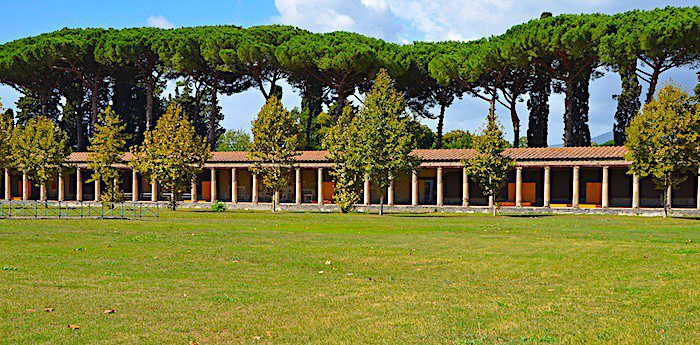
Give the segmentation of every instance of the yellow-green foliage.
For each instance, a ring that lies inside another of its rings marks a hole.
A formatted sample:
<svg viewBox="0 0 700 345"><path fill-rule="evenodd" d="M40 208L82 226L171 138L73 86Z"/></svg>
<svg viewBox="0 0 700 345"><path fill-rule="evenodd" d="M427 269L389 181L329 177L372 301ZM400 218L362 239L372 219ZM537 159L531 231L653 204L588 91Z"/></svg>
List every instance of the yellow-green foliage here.
<svg viewBox="0 0 700 345"><path fill-rule="evenodd" d="M302 140L301 127L298 118L284 108L280 100L273 96L265 104L254 121L252 126L253 140L249 150L249 158L255 162L252 168L253 172L261 176L263 184L276 192L282 190L288 183L290 172Z"/></svg>
<svg viewBox="0 0 700 345"><path fill-rule="evenodd" d="M503 151L509 146L507 141L503 137L502 129L494 118L490 116L486 126L482 131L481 135L474 137L474 149L477 151L475 156L463 162L466 166L469 176L477 181L477 182L487 196L495 196L503 187L507 181L508 173L514 166L515 161L503 155ZM494 206L493 213L497 212Z"/></svg>
<svg viewBox="0 0 700 345"><path fill-rule="evenodd" d="M53 177L53 174L58 172L64 164L66 159L70 153L67 136L62 130L46 117L41 116L30 119L25 126L16 128L12 148L13 157L14 163L17 169L27 174L29 179L40 184L44 184Z"/></svg>
<svg viewBox="0 0 700 345"><path fill-rule="evenodd" d="M118 115L109 106L104 112L100 114L98 123L95 126L95 131L90 141L90 145L87 150L90 152L88 166L93 172L90 181L97 183L102 180L110 187L100 196L102 201L111 202L121 201L123 194L119 191L118 184L119 172L116 166L118 164L123 163L123 150L126 143L126 137L124 133L126 127L121 121Z"/></svg>
<svg viewBox="0 0 700 345"><path fill-rule="evenodd" d="M689 94L673 84L669 84L659 91L657 97L645 105L640 113L632 121L627 131L627 141L625 145L628 150L625 158L631 162L630 172L640 177L652 177L665 199L667 193L663 193L669 186L673 188L685 180L683 172L689 170L696 171L700 160L700 103L693 101Z"/></svg>
<svg viewBox="0 0 700 345"><path fill-rule="evenodd" d="M146 132L143 144L139 147L133 150L134 158L131 163L135 170L145 175L152 181L156 181L166 190L172 193L171 208L175 208L180 194L189 188L192 182L210 156L210 148L205 138L198 135L189 121L181 116L181 108L171 104L164 115L159 119L155 129L150 131Z"/></svg>
<svg viewBox="0 0 700 345"><path fill-rule="evenodd" d="M381 70L378 75L359 112L355 115L346 107L336 125L330 130L326 139L326 146L329 151L329 158L338 165L338 169L332 173L336 180L336 203L340 204L341 210L347 210L357 198L356 193L359 182L367 177L382 191L390 184L390 176L396 176L400 173L409 171L418 165L418 160L410 154L417 144L412 128L411 120L406 111L407 104L402 95L394 88L392 79L385 70Z"/></svg>

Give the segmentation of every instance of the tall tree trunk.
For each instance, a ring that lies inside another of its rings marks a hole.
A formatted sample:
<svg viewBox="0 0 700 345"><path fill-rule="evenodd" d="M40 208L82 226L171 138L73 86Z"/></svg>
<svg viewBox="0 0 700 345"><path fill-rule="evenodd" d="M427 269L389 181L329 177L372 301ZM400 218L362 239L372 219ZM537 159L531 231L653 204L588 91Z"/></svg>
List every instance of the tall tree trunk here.
<svg viewBox="0 0 700 345"><path fill-rule="evenodd" d="M341 88L339 88L338 91L337 98L337 102L334 116L336 121L341 116L348 96L347 92Z"/></svg>
<svg viewBox="0 0 700 345"><path fill-rule="evenodd" d="M153 95L155 86L153 81L148 81L147 84L146 107L146 130L151 130L152 125L153 105Z"/></svg>
<svg viewBox="0 0 700 345"><path fill-rule="evenodd" d="M208 132L208 139L210 146L213 151L216 147L216 127L217 123L218 111L218 100L217 96L218 90L218 82L216 79L212 87L211 105L211 109L209 117Z"/></svg>
<svg viewBox="0 0 700 345"><path fill-rule="evenodd" d="M440 112L438 117L437 132L437 139L436 148L440 149L442 146L443 136L444 118L446 106L445 104L440 104Z"/></svg>
<svg viewBox="0 0 700 345"><path fill-rule="evenodd" d="M564 120L565 124L564 137L564 146L568 147L579 146L590 146L590 131L588 125L589 97L590 95L588 90L590 77L592 70L582 73L575 80L571 79L566 79L566 89L565 112Z"/></svg>
<svg viewBox="0 0 700 345"><path fill-rule="evenodd" d="M516 106L517 99L514 98L510 103L510 113L513 126L514 135L513 146L514 148L518 148L520 145L520 122L517 111Z"/></svg>
<svg viewBox="0 0 700 345"><path fill-rule="evenodd" d="M619 146L624 145L626 138L626 129L631 121L638 112L641 106L640 101L641 88L635 70L634 61L625 66L621 66L619 70L622 86L621 94L616 96L618 102L615 117L615 123L613 127L613 131L615 144Z"/></svg>
<svg viewBox="0 0 700 345"><path fill-rule="evenodd" d="M568 78L565 82L566 87L565 94L565 103L564 126L564 132L563 143L565 147L573 146L573 137L572 118L574 90L574 81Z"/></svg>
<svg viewBox="0 0 700 345"><path fill-rule="evenodd" d="M647 104L653 100L655 93L656 86L657 86L660 74L660 68L656 67L655 67L650 78L650 80L648 90L646 96L645 104Z"/></svg>
<svg viewBox="0 0 700 345"><path fill-rule="evenodd" d="M313 121L322 111L323 93L322 85L316 81L312 80L307 80L303 88L302 103L301 101L302 112L306 112L307 115L305 132L306 144L307 149L312 149L311 136Z"/></svg>
<svg viewBox="0 0 700 345"><path fill-rule="evenodd" d="M77 151L85 151L86 149L84 134L83 125L83 115L81 111L75 109L76 123L76 147Z"/></svg>
<svg viewBox="0 0 700 345"><path fill-rule="evenodd" d="M539 73L536 71L534 82L530 92L530 96L527 105L529 112L529 117L527 133L528 147L547 147L549 104L549 99L551 91L551 77L545 73Z"/></svg>
<svg viewBox="0 0 700 345"><path fill-rule="evenodd" d="M90 132L91 136L94 135L95 126L97 122L98 114L99 110L98 109L98 88L96 84L93 84L93 85L90 92L91 93L90 97L91 107L91 113Z"/></svg>

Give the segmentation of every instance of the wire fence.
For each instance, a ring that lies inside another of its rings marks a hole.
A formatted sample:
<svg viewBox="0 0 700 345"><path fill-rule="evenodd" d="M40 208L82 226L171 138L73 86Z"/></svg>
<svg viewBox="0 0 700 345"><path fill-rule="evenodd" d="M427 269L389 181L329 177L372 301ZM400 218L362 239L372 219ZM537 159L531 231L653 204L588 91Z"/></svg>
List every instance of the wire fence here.
<svg viewBox="0 0 700 345"><path fill-rule="evenodd" d="M63 203L65 202L35 201L11 201L0 201L0 219L77 219L81 218L100 219L126 219L130 220L153 219L159 218L160 206L158 203L120 203L100 204L77 202Z"/></svg>

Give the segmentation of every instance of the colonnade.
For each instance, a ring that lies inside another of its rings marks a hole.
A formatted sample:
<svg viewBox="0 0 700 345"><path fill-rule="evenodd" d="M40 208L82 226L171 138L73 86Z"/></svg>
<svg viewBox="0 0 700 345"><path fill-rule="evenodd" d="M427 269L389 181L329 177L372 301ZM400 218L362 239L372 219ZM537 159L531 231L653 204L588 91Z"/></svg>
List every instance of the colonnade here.
<svg viewBox="0 0 700 345"><path fill-rule="evenodd" d="M542 206L546 208L551 206L552 178L552 166L515 166L515 207L523 207L523 169L543 169ZM210 202L218 201L218 171L224 169L231 169L231 203L238 203L238 196L239 176L237 167L228 168L214 167L208 167L210 182ZM87 200L83 200L84 190L83 175L85 168L77 166L75 175L76 181L76 201L99 201L101 192L99 183L94 183L94 198ZM570 165L572 175L571 198L570 207L575 208L579 207L580 193L580 168L592 168L588 166ZM595 166L602 169L600 208L610 208L610 166ZM445 194L444 171L446 167L439 166L435 168L436 194L435 206L445 206ZM419 171L413 171L411 175L410 190L410 205L419 207ZM302 204L302 168L298 167L294 171L294 204ZM462 198L461 205L465 207L470 205L469 185L470 179L466 168L462 167ZM636 209L640 207L640 179L633 174L631 190L631 208ZM323 189L323 167L311 167L317 171L316 203L322 204L324 200ZM259 195L258 190L259 180L258 175L251 173L251 202L255 204L259 203ZM394 178L390 178L390 182L386 192L386 205L395 205L396 186ZM132 201L140 201L139 185L139 176L136 171L132 171L132 190L131 197ZM370 179L365 179L363 187L362 200L362 205L371 205L371 183ZM65 201L65 182L63 172L57 175L58 182L57 201ZM11 172L5 168L4 175L4 196L6 200L10 200L11 190ZM22 200L29 200L29 181L26 174L22 174ZM158 189L156 183L150 183L150 201L158 201ZM197 202L197 195L198 183L193 181L191 188L191 202ZM700 168L697 177L698 186L697 191L696 207L700 210ZM46 189L42 184L40 188L39 200L46 200L47 196ZM488 206L492 206L495 201L491 196L488 201ZM669 188L667 197L670 201L672 192ZM279 195L272 196L279 201Z"/></svg>

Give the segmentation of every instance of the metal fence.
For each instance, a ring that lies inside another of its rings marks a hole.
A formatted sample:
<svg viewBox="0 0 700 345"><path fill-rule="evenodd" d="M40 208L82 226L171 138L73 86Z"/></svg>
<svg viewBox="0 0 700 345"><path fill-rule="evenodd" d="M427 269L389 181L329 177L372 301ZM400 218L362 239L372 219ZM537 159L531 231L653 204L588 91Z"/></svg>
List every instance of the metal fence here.
<svg viewBox="0 0 700 345"><path fill-rule="evenodd" d="M14 201L0 201L0 219L73 219L80 218L103 219L145 219L150 218L155 219L159 218L160 207L158 203L121 203L101 204L77 202L71 202L67 203L61 202L37 201Z"/></svg>

